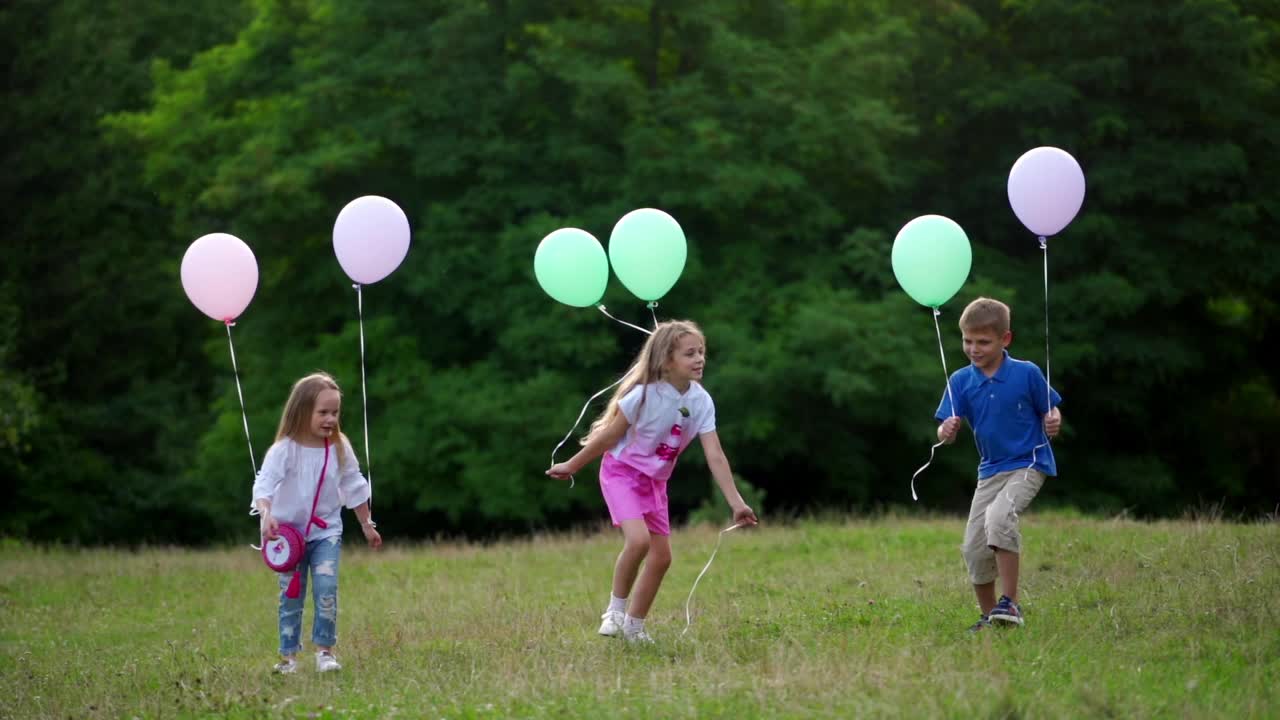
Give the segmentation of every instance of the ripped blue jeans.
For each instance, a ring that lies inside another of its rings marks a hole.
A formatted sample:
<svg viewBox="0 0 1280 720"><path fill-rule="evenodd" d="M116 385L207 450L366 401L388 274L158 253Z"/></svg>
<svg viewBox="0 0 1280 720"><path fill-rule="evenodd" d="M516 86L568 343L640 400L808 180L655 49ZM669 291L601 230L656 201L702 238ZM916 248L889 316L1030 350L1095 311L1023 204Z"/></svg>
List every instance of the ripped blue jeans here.
<svg viewBox="0 0 1280 720"><path fill-rule="evenodd" d="M299 567L301 571L301 592L296 600L286 597L286 591L293 576L292 572L278 574L280 592L279 599L279 623L280 655L285 656L296 655L301 649L301 638L304 605L310 576L314 610L312 642L315 647L333 647L337 642L336 629L338 609L338 573L341 544L341 537L336 535L307 543L305 553Z"/></svg>

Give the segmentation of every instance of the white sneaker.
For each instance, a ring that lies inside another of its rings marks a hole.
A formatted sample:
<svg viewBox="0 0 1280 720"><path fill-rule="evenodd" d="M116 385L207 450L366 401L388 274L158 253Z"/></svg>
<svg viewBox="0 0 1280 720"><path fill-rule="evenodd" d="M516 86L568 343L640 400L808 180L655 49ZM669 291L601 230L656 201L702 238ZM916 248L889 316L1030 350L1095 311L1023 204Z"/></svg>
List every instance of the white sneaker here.
<svg viewBox="0 0 1280 720"><path fill-rule="evenodd" d="M655 644L655 640L642 628L634 632L627 632L624 636L627 642L641 644L650 645Z"/></svg>
<svg viewBox="0 0 1280 720"><path fill-rule="evenodd" d="M321 673L340 670L341 666L331 652L327 651L320 651L316 653L316 671Z"/></svg>
<svg viewBox="0 0 1280 720"><path fill-rule="evenodd" d="M616 611L607 611L601 616L602 622L597 634L609 637L620 637L623 633L624 612Z"/></svg>
<svg viewBox="0 0 1280 720"><path fill-rule="evenodd" d="M297 663L295 658L289 658L288 659L282 660L273 666L272 672L276 674L292 674L297 672Z"/></svg>

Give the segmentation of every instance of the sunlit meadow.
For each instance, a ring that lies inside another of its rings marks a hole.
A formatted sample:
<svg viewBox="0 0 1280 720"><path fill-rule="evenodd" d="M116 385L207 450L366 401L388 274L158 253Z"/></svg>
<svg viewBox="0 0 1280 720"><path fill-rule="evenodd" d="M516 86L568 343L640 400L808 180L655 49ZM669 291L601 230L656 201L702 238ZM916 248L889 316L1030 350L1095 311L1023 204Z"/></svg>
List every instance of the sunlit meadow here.
<svg viewBox="0 0 1280 720"><path fill-rule="evenodd" d="M342 560L338 655L345 669L318 676L308 652L297 675L272 676L276 640L275 579L248 547L217 549L74 550L6 543L0 555L0 717L67 717L607 717L1268 717L1280 703L1280 523L1232 524L1211 518L1149 523L1030 513L1024 518L1023 629L965 633L977 614L957 548L962 528L959 518L802 520L729 533L693 599L693 626L686 630L685 598L717 540L715 526L678 528L673 537L676 558L648 623L657 645L637 648L595 634L619 540L610 530L489 544L396 544L394 528L385 528L389 546L377 554L348 542Z"/></svg>

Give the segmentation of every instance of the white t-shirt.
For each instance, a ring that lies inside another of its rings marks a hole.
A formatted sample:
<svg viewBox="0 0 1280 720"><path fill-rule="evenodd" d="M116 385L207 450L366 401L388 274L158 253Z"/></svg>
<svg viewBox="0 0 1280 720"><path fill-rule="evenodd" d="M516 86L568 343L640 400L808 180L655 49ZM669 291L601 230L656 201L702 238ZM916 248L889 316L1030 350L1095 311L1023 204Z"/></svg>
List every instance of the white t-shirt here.
<svg viewBox="0 0 1280 720"><path fill-rule="evenodd" d="M662 381L632 388L619 402L619 409L631 424L624 436L610 452L614 458L657 480L667 481L672 473L678 455L691 443L695 436L715 430L715 408L711 397L700 384L692 381L686 393L681 394L669 383Z"/></svg>
<svg viewBox="0 0 1280 720"><path fill-rule="evenodd" d="M325 457L325 448L305 447L288 437L272 445L267 452L253 487L253 501L263 498L272 501L271 513L281 524L289 524L302 533L306 529ZM312 525L306 540L310 541L342 535L341 507L356 508L371 498L371 487L360 471L358 461L349 441L344 438L343 447L345 458L340 471L336 447L330 443L328 463L315 514L327 524L327 528Z"/></svg>

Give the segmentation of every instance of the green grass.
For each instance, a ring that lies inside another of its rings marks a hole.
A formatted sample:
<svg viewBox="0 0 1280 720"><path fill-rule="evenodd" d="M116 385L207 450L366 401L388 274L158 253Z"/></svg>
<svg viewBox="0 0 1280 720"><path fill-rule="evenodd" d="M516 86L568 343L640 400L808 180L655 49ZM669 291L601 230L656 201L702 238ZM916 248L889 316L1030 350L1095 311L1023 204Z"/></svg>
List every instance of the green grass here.
<svg viewBox="0 0 1280 720"><path fill-rule="evenodd" d="M203 551L152 549L137 552L35 548L9 542L0 555L0 717L451 717L1008 717L1269 717L1280 707L1280 525L1182 521L1151 523L1028 513L1022 591L1027 628L965 635L977 612L958 551L960 519L811 521L729 534L694 599L694 627L683 639L685 597L716 541L713 527L678 529L673 537L676 559L648 623L659 644L641 649L594 635L619 541L612 531L490 545L391 545L378 555L348 544L342 560L338 655L346 668L336 675L317 676L309 653L300 675L270 676L276 642L275 579L249 548ZM309 598L304 638L311 635Z"/></svg>

